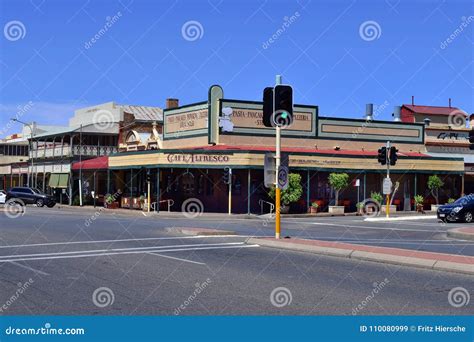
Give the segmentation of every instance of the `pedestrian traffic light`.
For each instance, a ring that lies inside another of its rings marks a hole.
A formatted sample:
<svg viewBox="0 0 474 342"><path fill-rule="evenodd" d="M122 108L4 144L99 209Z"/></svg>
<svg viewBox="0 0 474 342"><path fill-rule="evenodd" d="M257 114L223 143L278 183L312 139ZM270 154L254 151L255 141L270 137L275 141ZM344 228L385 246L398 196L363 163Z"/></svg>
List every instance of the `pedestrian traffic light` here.
<svg viewBox="0 0 474 342"><path fill-rule="evenodd" d="M382 165L386 165L387 159L387 148L385 147L381 147L378 151L378 162Z"/></svg>
<svg viewBox="0 0 474 342"><path fill-rule="evenodd" d="M390 152L389 157L390 165L393 166L396 164L398 157L397 152L398 154L398 148L397 150L395 146L391 146L390 148Z"/></svg>
<svg viewBox="0 0 474 342"><path fill-rule="evenodd" d="M276 85L274 89L274 110L273 121L275 126L289 126L293 121L293 91L291 86L287 85Z"/></svg>
<svg viewBox="0 0 474 342"><path fill-rule="evenodd" d="M263 113L262 120L265 127L272 127L272 121L273 111L274 99L273 95L274 91L273 87L267 87L264 89L263 96Z"/></svg>
<svg viewBox="0 0 474 342"><path fill-rule="evenodd" d="M232 175L232 172L230 168L228 167L226 167L223 172L223 174L222 178L224 183L226 184L230 184Z"/></svg>
<svg viewBox="0 0 474 342"><path fill-rule="evenodd" d="M474 150L474 129L471 129L469 132L469 148L470 150Z"/></svg>

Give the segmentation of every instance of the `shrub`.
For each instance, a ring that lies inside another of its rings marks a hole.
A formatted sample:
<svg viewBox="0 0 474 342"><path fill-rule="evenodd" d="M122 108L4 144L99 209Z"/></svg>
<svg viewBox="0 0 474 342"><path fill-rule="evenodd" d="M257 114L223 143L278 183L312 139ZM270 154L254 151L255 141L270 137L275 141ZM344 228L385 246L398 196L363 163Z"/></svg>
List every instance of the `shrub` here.
<svg viewBox="0 0 474 342"><path fill-rule="evenodd" d="M414 197L414 201L416 205L423 205L424 201L424 197L421 195L417 195Z"/></svg>
<svg viewBox="0 0 474 342"><path fill-rule="evenodd" d="M448 204L454 203L455 201L455 199L453 198L449 198L448 200Z"/></svg>
<svg viewBox="0 0 474 342"><path fill-rule="evenodd" d="M338 205L339 194L340 190L341 190L347 187L349 183L349 175L346 173L333 173L329 174L329 183L334 190L335 192L335 205Z"/></svg>
<svg viewBox="0 0 474 342"><path fill-rule="evenodd" d="M299 174L291 173L288 175L289 179L288 180L289 184L287 189L281 191L281 203L285 205L285 206L298 201L303 193L303 188L301 184L301 177ZM275 199L275 187L272 187L268 194L270 198Z"/></svg>
<svg viewBox="0 0 474 342"><path fill-rule="evenodd" d="M378 192L371 192L370 197L372 199L376 201L380 206L383 202L383 195Z"/></svg>
<svg viewBox="0 0 474 342"><path fill-rule="evenodd" d="M428 180L428 181L427 185L432 194L436 201L436 204L439 204L438 194L439 190L444 184L440 177L436 175L431 175Z"/></svg>

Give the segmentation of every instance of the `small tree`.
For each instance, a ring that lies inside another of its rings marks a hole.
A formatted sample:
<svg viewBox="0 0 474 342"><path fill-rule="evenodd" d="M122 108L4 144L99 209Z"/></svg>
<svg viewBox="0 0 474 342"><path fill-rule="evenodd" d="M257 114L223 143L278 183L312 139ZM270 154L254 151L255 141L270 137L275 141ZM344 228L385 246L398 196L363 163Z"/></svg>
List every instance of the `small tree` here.
<svg viewBox="0 0 474 342"><path fill-rule="evenodd" d="M438 196L439 194L439 190L444 184L440 177L436 175L431 175L428 180L428 187L436 201L436 204L439 204L439 200Z"/></svg>
<svg viewBox="0 0 474 342"><path fill-rule="evenodd" d="M281 191L281 203L286 206L294 202L298 201L301 197L303 193L303 188L301 184L301 177L299 174L291 173L287 176L289 177L288 182L288 188ZM275 199L275 189L276 188L272 187L268 194L270 198Z"/></svg>
<svg viewBox="0 0 474 342"><path fill-rule="evenodd" d="M329 182L330 186L334 189L335 193L335 205L338 205L339 194L340 190L341 190L347 187L349 183L349 175L346 173L332 173L330 174L329 175Z"/></svg>

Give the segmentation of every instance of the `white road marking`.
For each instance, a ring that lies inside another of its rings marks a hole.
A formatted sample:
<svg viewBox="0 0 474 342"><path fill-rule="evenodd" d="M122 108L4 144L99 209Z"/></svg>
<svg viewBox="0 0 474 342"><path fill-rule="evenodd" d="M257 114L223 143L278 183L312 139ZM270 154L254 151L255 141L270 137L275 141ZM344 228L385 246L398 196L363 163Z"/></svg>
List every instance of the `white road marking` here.
<svg viewBox="0 0 474 342"><path fill-rule="evenodd" d="M207 265L204 263L198 262L186 259L185 259L164 255L157 253L151 252L146 253L154 256L158 256L175 260L180 261L196 264L201 265Z"/></svg>
<svg viewBox="0 0 474 342"><path fill-rule="evenodd" d="M11 261L10 263L22 268L35 272L35 273L47 276L51 275L47 273L40 270L35 269L31 267L24 265L14 261Z"/></svg>
<svg viewBox="0 0 474 342"><path fill-rule="evenodd" d="M13 259L9 260L0 260L0 263L16 261L24 261L43 260L62 259L77 258L92 257L96 257L112 255L137 254L144 253L150 253L155 251L124 251L122 252L103 253L91 254L71 255L49 256L34 258ZM216 250L220 249L241 248L249 248L258 247L260 246L255 244L253 245L225 246L207 247L190 248L186 248L163 250L156 250L156 252L162 253L169 252L185 251L204 250Z"/></svg>
<svg viewBox="0 0 474 342"><path fill-rule="evenodd" d="M406 231L427 232L433 233L438 232L444 232L435 230L431 231L430 230L412 229L405 229L388 227L384 228L380 227L364 226L358 226L342 224L323 223L317 222L300 222L300 224L315 225L330 226L334 226L346 228L366 229L379 230L385 230ZM288 227L284 229L303 229L301 228L295 227L291 227L291 228Z"/></svg>
<svg viewBox="0 0 474 342"><path fill-rule="evenodd" d="M181 247L182 248L198 246L222 246L237 245L241 245L246 244L243 242L233 242L229 243L202 244L175 245L159 246L139 247L135 247L112 249L84 250L78 251L57 252L47 253L24 254L22 255L18 254L8 255L4 255L0 256L0 261L3 261L4 258L29 257L46 256L69 255L87 253L103 253L110 252L133 251L160 250L161 249L177 248Z"/></svg>
<svg viewBox="0 0 474 342"><path fill-rule="evenodd" d="M422 216L410 216L392 217L386 218L388 217L368 217L364 219L364 221L371 222L376 222L403 221L418 220L433 219L437 219L437 215L424 215Z"/></svg>
<svg viewBox="0 0 474 342"><path fill-rule="evenodd" d="M208 235L197 235L195 236L188 236L170 237L148 238L119 239L115 240L106 240L84 241L78 241L56 242L46 243L28 244L16 245L0 246L0 249L9 248L34 247L39 246L66 245L81 244L106 243L119 242L142 241L159 240L193 239L202 238L209 238L232 237L247 237L244 235Z"/></svg>

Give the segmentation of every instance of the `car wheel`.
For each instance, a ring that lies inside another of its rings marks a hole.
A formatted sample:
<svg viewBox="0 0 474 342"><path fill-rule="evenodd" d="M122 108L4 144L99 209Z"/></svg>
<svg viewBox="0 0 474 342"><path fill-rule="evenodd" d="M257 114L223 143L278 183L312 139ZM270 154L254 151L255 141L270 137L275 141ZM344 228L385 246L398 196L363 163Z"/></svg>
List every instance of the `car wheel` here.
<svg viewBox="0 0 474 342"><path fill-rule="evenodd" d="M472 212L468 211L464 214L464 222L469 223L473 222L473 216Z"/></svg>
<svg viewBox="0 0 474 342"><path fill-rule="evenodd" d="M55 205L55 203L48 203L47 206L49 208L53 208Z"/></svg>
<svg viewBox="0 0 474 342"><path fill-rule="evenodd" d="M42 199L37 199L36 202L37 207L43 207L44 205L44 200Z"/></svg>

